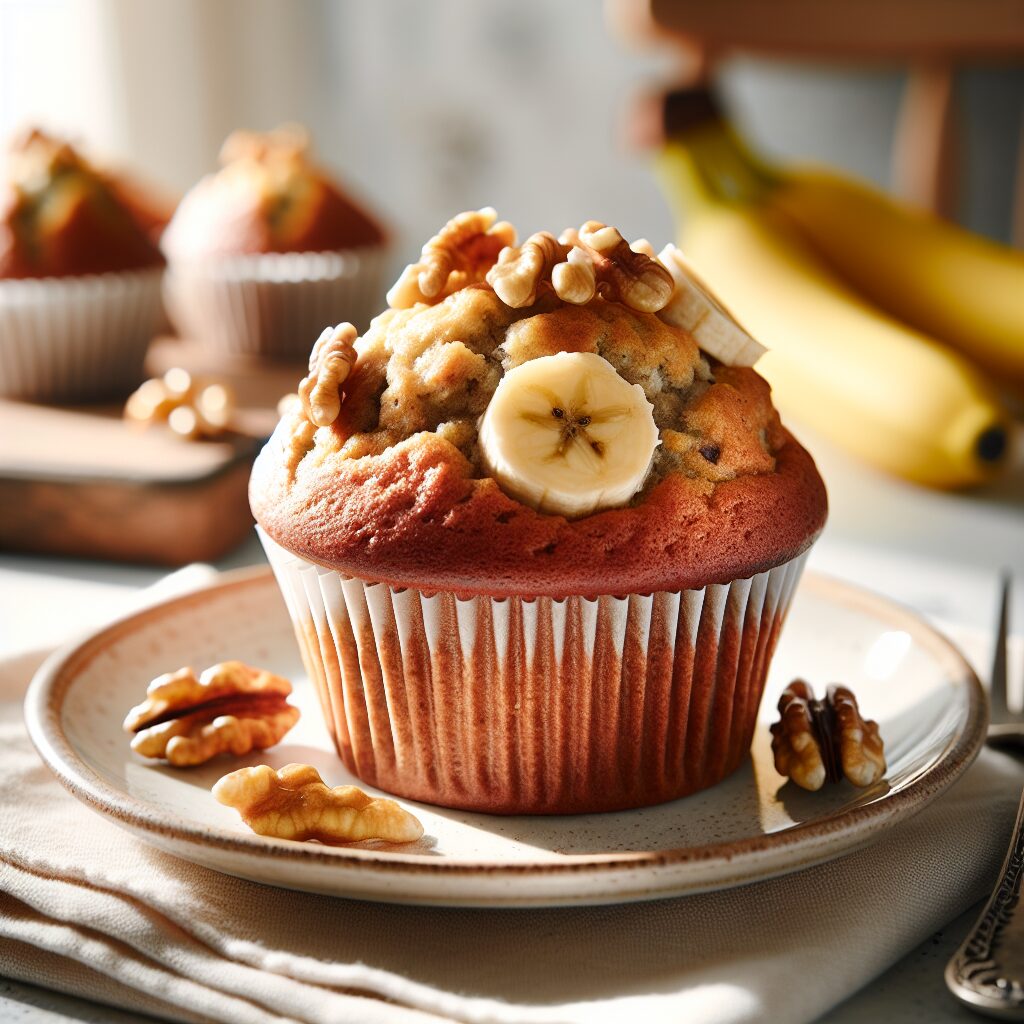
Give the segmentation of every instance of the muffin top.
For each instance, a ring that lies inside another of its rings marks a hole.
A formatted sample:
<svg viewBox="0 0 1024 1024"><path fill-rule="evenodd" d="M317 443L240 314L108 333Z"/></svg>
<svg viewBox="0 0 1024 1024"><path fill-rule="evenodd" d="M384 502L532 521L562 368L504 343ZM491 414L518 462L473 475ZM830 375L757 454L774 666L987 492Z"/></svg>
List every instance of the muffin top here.
<svg viewBox="0 0 1024 1024"><path fill-rule="evenodd" d="M92 167L69 143L33 128L11 142L6 164L7 179L0 187L0 279L41 278L123 271L162 266L163 259L156 241L166 221L158 203L145 197L129 183Z"/></svg>
<svg viewBox="0 0 1024 1024"><path fill-rule="evenodd" d="M266 134L238 131L227 138L220 153L221 169L198 182L183 198L162 241L169 258L178 260L250 254L332 251L378 245L385 241L385 233L372 217L357 206L324 171L310 161L308 135L300 126L286 126Z"/></svg>
<svg viewBox="0 0 1024 1024"><path fill-rule="evenodd" d="M249 493L256 519L272 538L298 555L353 575L394 585L501 596L625 593L691 588L745 577L789 560L810 545L825 521L824 487L809 455L782 426L764 380L749 366L728 364L701 350L695 332L722 355L727 351L688 315L676 275L641 242L631 247L614 229L592 222L557 238L541 232L517 247L514 230L486 210L457 216L432 240L389 293L390 306L360 339L350 324L326 331L313 350L309 375L256 464Z"/></svg>

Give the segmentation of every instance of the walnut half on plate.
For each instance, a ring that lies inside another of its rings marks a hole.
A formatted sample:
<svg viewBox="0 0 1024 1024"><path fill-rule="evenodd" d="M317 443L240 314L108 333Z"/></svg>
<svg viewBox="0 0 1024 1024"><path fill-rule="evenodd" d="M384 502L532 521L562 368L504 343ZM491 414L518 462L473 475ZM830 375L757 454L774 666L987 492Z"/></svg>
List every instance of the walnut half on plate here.
<svg viewBox="0 0 1024 1024"><path fill-rule="evenodd" d="M147 699L129 712L124 722L124 729L133 734L132 749L144 757L161 758L178 767L199 765L222 753L241 756L255 749L265 749L278 743L300 718L300 710L286 701L293 687L286 679L238 661L228 661L209 667L198 678L193 669L185 667L154 679L147 688Z"/></svg>
<svg viewBox="0 0 1024 1024"><path fill-rule="evenodd" d="M795 680L782 693L779 703L780 720L771 725L772 745L776 770L804 789L816 791L827 782L839 782L844 777L856 786L866 787L880 779L886 770L884 748L877 723L861 716L854 694L846 686L829 686L825 700L817 700L810 686L802 680Z"/></svg>

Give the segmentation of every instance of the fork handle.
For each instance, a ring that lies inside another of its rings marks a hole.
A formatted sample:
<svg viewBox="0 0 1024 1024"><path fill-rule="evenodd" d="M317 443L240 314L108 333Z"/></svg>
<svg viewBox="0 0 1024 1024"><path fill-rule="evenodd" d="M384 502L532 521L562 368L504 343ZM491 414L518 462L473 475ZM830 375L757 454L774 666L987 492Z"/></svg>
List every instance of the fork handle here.
<svg viewBox="0 0 1024 1024"><path fill-rule="evenodd" d="M982 913L946 968L946 982L955 997L976 1011L1005 1019L1024 1020L1024 907L1017 913L1022 881L1024 877L1024 794L1022 794L1013 833L997 884Z"/></svg>

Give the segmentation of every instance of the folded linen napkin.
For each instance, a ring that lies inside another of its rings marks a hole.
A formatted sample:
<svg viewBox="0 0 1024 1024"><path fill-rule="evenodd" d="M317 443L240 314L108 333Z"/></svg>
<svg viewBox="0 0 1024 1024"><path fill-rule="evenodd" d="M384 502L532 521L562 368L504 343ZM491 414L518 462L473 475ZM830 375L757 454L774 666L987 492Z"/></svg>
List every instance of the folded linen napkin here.
<svg viewBox="0 0 1024 1024"><path fill-rule="evenodd" d="M0 664L0 971L3 975L176 1021L275 1022L530 1022L808 1021L852 993L987 892L999 867L1024 779L1022 767L1007 757L988 750L951 791L868 849L788 877L707 895L617 906L539 910L476 910L390 906L297 893L228 877L157 851L89 810L65 792L38 759L21 722L21 700L37 659L25 658Z"/></svg>

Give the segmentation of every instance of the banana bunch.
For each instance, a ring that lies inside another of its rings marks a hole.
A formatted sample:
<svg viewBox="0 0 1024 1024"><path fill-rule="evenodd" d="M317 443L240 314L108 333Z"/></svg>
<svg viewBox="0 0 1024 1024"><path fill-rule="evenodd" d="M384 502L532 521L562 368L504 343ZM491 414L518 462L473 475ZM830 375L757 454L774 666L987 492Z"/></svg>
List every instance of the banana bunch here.
<svg viewBox="0 0 1024 1024"><path fill-rule="evenodd" d="M760 164L721 121L713 118L670 140L657 159L657 172L679 222L679 245L710 287L750 333L769 348L756 367L769 380L779 406L846 449L881 468L928 486L959 487L991 480L1007 465L1011 421L985 368L1002 387L1024 382L1024 256L899 206L867 188L818 172L782 175Z"/></svg>
<svg viewBox="0 0 1024 1024"><path fill-rule="evenodd" d="M1002 246L924 213L906 207L865 186L826 171L807 171L793 174L771 197L772 205L788 216L810 244L838 274L878 307L919 330L942 339L987 370L994 380L1024 389L1024 252Z"/></svg>

